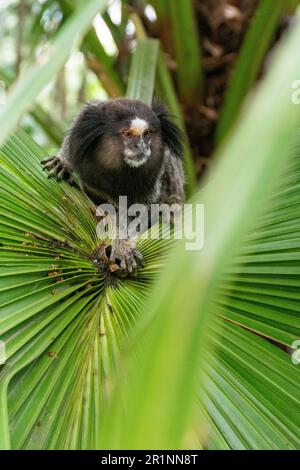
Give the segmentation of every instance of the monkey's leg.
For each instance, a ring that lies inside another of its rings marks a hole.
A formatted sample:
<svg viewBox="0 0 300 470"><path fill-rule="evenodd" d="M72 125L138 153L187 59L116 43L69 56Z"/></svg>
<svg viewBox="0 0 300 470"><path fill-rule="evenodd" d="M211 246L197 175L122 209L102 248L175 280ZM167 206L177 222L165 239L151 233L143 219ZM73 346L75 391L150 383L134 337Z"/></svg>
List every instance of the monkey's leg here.
<svg viewBox="0 0 300 470"><path fill-rule="evenodd" d="M74 182L71 169L65 160L63 159L59 156L52 156L42 160L43 170L47 170L48 172L48 177L53 177L58 180L62 179L66 180L70 183Z"/></svg>
<svg viewBox="0 0 300 470"><path fill-rule="evenodd" d="M118 266L123 274L132 273L142 262L143 258L136 246L136 243L134 239L116 239L113 243L110 258L110 260L113 264Z"/></svg>

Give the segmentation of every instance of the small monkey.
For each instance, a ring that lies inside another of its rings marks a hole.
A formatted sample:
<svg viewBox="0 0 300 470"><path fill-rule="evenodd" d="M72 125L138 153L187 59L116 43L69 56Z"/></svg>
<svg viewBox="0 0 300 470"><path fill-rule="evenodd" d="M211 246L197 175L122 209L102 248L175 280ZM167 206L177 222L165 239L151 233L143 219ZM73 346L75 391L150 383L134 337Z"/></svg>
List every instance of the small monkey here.
<svg viewBox="0 0 300 470"><path fill-rule="evenodd" d="M96 205L107 202L118 208L118 196L127 196L129 205L136 203L149 204L182 204L184 200L184 175L182 162L183 146L182 134L177 125L173 123L166 108L157 102L150 107L141 101L121 98L105 102L93 101L86 103L75 119L71 128L64 140L58 155L43 160L44 168L49 171L49 175L59 179L65 179L72 182L72 172L77 172L81 179L84 190ZM107 262L126 274L132 272L142 258L133 239L118 239L113 242ZM106 252L98 250L98 257L107 257Z"/></svg>

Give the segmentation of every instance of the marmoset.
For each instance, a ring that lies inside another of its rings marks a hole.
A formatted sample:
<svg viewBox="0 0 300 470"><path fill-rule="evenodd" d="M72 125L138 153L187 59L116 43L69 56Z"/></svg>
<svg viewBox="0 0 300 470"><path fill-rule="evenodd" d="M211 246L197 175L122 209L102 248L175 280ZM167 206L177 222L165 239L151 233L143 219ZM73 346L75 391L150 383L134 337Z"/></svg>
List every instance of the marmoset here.
<svg viewBox="0 0 300 470"><path fill-rule="evenodd" d="M118 196L127 196L129 205L136 203L149 204L182 204L184 200L184 176L182 160L183 146L182 133L171 117L165 106L155 101L151 108L139 100L120 98L105 102L93 101L86 103L76 117L70 130L67 134L58 155L43 160L44 169L48 170L50 176L71 181L73 172L79 173L84 190L96 205L106 202L118 207ZM136 247L134 240L117 240L112 243L108 261L126 273L134 271L142 257ZM106 256L104 252L99 249L99 256Z"/></svg>

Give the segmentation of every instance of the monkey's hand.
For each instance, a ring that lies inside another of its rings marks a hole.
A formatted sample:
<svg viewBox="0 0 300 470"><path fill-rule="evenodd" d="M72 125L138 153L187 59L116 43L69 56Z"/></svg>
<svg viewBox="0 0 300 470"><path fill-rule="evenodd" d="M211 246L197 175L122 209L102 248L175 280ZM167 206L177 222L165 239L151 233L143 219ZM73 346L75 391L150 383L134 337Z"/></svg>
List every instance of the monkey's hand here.
<svg viewBox="0 0 300 470"><path fill-rule="evenodd" d="M70 168L67 163L63 159L58 156L53 156L45 159L41 161L41 162L43 166L43 170L47 170L48 172L48 177L53 177L58 180L62 179L66 180L70 183L74 182L71 169Z"/></svg>
<svg viewBox="0 0 300 470"><path fill-rule="evenodd" d="M142 262L143 258L136 246L136 243L134 239L117 239L113 242L110 256L110 260L117 269L121 270L121 275L126 275L132 273Z"/></svg>
<svg viewBox="0 0 300 470"><path fill-rule="evenodd" d="M110 273L115 273L116 276L125 277L134 272L138 266L138 265L143 263L143 258L136 246L135 240L131 239L122 239L124 240L116 239L112 245L104 242L94 250L90 257L93 263L99 268Z"/></svg>

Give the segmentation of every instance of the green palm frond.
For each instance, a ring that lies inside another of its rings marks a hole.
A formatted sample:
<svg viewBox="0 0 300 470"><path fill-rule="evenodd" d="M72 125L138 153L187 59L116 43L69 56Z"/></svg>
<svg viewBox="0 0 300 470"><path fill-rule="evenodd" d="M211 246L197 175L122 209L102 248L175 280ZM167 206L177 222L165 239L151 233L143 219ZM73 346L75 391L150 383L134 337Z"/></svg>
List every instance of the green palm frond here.
<svg viewBox="0 0 300 470"><path fill-rule="evenodd" d="M68 447L76 438L63 431L65 425L69 430L74 426L79 434L84 433L84 416L78 413L84 400L87 380L91 387L87 392L93 408L93 426L88 419L89 435L82 444L82 448L94 448L96 436L100 429L99 408L109 371L113 368L119 349L143 304L143 300L147 295L149 283L159 269L161 263L156 258L162 255L165 250L165 242L155 242L155 251L141 240L140 247L146 263L141 279L122 281L106 279L93 265L90 255L99 242L96 235L96 222L93 205L84 194L66 184L49 180L41 170L40 161L42 152L25 133L19 132L1 149L0 164L1 205L0 292L1 304L0 327L0 337L6 344L7 363L1 369L1 398L4 405L7 383L9 383L8 405L13 448ZM2 406L2 433L1 448L9 445L8 424L6 420L6 406ZM61 439L57 434L59 428L63 434ZM88 374L94 377L91 383ZM46 419L49 412L52 420ZM97 378L91 371L97 371Z"/></svg>
<svg viewBox="0 0 300 470"><path fill-rule="evenodd" d="M203 90L203 79L202 52L199 43L199 36L193 2L190 0L183 2L174 2L167 0L167 4L171 20L171 27L178 70L178 82L179 92L184 102L188 104L194 103L196 98L201 98ZM185 39L185 41L175 32L179 30Z"/></svg>
<svg viewBox="0 0 300 470"><path fill-rule="evenodd" d="M222 141L236 121L243 101L253 86L263 65L267 53L272 44L279 23L283 15L288 9L293 10L297 7L298 0L292 0L288 6L286 2L275 2L271 0L262 0L258 6L257 10L248 30L241 49L240 55L235 68L230 85L225 97L225 102L217 128L217 140Z"/></svg>
<svg viewBox="0 0 300 470"><path fill-rule="evenodd" d="M140 40L137 45L132 61L128 84L127 93L128 98L133 99L141 99L150 106L152 105L152 99L156 76L156 67L159 48L159 44L157 40L151 39L144 40Z"/></svg>
<svg viewBox="0 0 300 470"><path fill-rule="evenodd" d="M97 35L94 29L90 29L86 34L82 42L81 48L84 53L89 66L96 74L100 78L103 85L111 97L117 97L123 95L125 92L125 87L122 78L115 67L115 59L107 54L103 46L97 37ZM67 18L75 12L77 7L71 0L60 0L59 3L64 14ZM106 17L106 23L107 21L107 15Z"/></svg>
<svg viewBox="0 0 300 470"><path fill-rule="evenodd" d="M139 244L146 263L136 280L117 281L118 285L110 285L94 267L88 257L97 243L95 232L96 222L91 211L91 204L86 197L66 184L48 180L40 170L39 163L42 152L23 132L10 139L1 152L1 285L1 339L6 341L8 361L1 369L1 404L6 404L6 388L8 384L8 413L12 448L94 448L101 432L102 407L109 389L109 378L118 362L119 352L143 311L153 279L158 275L165 261L162 257L170 242L155 241L153 246L145 239ZM218 351L217 358L212 352L207 357L204 403L208 429L208 446L215 448L299 448L299 415L295 412L299 405L299 372L286 353L244 328L290 345L299 335L298 310L291 308L291 300L299 303L300 261L286 261L282 270L280 260L273 260L272 272L282 271L281 278L273 274L260 275L262 270L269 270L263 259L259 266L246 262L241 266L237 263L228 269L223 281L220 302L213 307L219 318L211 329L214 346ZM274 256L274 242L279 253L286 250L288 236L275 234L269 237L269 249L264 247L263 257ZM3 405L1 447L9 442L8 426ZM258 319L257 306L264 305L271 314L272 321L262 313ZM291 225L300 206L298 201L285 224ZM263 216L257 228L264 232L267 215ZM244 250L250 258L252 254L247 239ZM296 256L297 250L289 247L290 259ZM300 171L295 182L299 193ZM299 170L300 161L298 157L294 164ZM291 192L287 204L297 194ZM277 205L276 213L282 211L282 205ZM274 221L273 231L281 227ZM22 162L17 158L22 148ZM273 311L277 311L277 321L274 320ZM289 176L284 179L288 189ZM293 176L295 167L291 165L290 170ZM236 275L237 265L242 273ZM87 400L90 408L84 408Z"/></svg>

